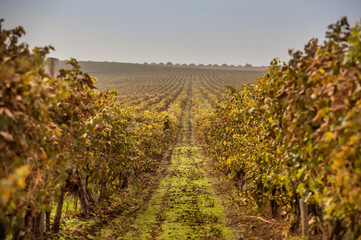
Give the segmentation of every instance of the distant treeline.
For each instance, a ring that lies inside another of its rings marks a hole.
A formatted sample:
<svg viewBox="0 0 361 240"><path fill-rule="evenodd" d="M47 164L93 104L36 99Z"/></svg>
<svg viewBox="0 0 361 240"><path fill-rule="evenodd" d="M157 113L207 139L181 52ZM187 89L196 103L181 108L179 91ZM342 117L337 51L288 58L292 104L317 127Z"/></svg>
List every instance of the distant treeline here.
<svg viewBox="0 0 361 240"><path fill-rule="evenodd" d="M153 63L144 62L145 65L151 65L168 66L176 66L181 67L179 66L188 67L219 67L236 68L251 67L255 67L247 62L244 66L240 65L236 65L230 64L230 65L223 63L225 64L193 64L195 63L185 64L175 63L169 62L165 63L161 62L159 63L151 62ZM260 67L264 67L266 66L262 66Z"/></svg>

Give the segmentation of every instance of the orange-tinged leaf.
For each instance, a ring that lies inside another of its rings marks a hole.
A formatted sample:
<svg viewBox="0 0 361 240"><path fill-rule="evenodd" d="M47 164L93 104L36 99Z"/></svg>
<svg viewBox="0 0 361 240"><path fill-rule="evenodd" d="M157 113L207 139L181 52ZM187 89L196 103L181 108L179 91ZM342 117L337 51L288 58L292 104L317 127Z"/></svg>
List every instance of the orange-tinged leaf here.
<svg viewBox="0 0 361 240"><path fill-rule="evenodd" d="M9 133L8 132L0 131L0 134L5 140L9 142L13 142L14 141L14 137Z"/></svg>
<svg viewBox="0 0 361 240"><path fill-rule="evenodd" d="M40 169L38 167L37 171L37 175L35 180L35 184L34 187L42 183L42 181L43 181L40 173Z"/></svg>
<svg viewBox="0 0 361 240"><path fill-rule="evenodd" d="M4 108L4 112L9 118L13 119L14 117L14 116L11 111L7 108Z"/></svg>

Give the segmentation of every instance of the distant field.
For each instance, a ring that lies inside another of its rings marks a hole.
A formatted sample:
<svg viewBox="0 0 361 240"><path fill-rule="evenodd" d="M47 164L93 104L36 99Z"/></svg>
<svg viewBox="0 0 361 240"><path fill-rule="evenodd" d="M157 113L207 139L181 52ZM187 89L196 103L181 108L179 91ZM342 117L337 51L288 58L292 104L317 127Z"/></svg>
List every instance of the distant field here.
<svg viewBox="0 0 361 240"><path fill-rule="evenodd" d="M185 91L189 90L198 92L202 99L204 99L212 106L226 89L226 85L230 85L238 89L243 83L256 83L258 77L266 71L266 68L257 67L257 68L220 68L208 67L162 66L155 65L122 63L104 62L80 62L83 71L87 72L91 75L98 78L96 85L99 90L114 89L120 92L119 100L127 104L139 106L142 109L153 108L160 111L166 110L171 103ZM64 67L64 62L61 62L60 67Z"/></svg>

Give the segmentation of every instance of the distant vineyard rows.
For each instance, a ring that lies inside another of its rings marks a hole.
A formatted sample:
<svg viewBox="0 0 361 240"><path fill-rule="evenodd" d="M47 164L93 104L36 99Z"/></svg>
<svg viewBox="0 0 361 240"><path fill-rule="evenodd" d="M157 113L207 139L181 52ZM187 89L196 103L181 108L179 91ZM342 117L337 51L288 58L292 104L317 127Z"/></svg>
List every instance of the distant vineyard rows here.
<svg viewBox="0 0 361 240"><path fill-rule="evenodd" d="M226 85L231 85L238 88L244 83L251 82L255 82L256 78L263 72L259 71L250 71L234 72L218 70L217 71L186 69L172 69L162 73L158 73L147 75L137 74L121 76L117 76L98 73L97 76L100 80L96 85L101 89L116 89L119 93L118 99L123 103L127 105L136 106L142 110L163 111L168 109L172 102L176 100L179 96L183 94L190 84L196 89L200 91L203 97L213 105L218 101L216 100L223 95L226 89Z"/></svg>

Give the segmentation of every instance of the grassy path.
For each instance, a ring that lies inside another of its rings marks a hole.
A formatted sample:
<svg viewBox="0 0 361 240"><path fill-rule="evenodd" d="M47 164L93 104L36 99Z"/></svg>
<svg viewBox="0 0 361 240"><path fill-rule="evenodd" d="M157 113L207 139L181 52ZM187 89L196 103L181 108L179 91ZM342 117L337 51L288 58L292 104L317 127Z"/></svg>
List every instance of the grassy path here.
<svg viewBox="0 0 361 240"><path fill-rule="evenodd" d="M233 239L232 230L226 226L225 213L220 200L212 187L212 179L207 176L205 169L204 158L199 148L195 146L191 123L191 110L192 106L191 93L191 89L189 89L187 103L184 112L184 116L182 122L182 126L177 145L173 151L170 164L163 179L161 179L158 188L153 194L150 200L145 208L140 210L132 223L129 227L127 233L122 237L125 239Z"/></svg>

